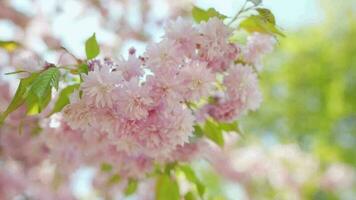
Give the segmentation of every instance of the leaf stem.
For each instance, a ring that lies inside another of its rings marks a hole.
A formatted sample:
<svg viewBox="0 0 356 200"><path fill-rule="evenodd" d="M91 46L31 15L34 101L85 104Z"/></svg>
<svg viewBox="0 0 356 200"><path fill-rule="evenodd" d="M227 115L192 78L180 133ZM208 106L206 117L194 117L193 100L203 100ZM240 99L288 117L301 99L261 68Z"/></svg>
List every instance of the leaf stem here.
<svg viewBox="0 0 356 200"><path fill-rule="evenodd" d="M227 25L230 26L233 22L237 20L238 18L242 13L252 9L256 7L257 6L251 6L247 8L246 7L246 6L248 2L248 0L246 0L243 5L242 7L236 14L232 19Z"/></svg>

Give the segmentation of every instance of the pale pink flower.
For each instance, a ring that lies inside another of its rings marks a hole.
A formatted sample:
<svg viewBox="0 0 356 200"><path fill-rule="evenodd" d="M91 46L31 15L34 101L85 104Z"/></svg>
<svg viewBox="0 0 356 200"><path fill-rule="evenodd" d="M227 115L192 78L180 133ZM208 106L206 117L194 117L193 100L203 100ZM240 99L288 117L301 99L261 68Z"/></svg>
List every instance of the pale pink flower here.
<svg viewBox="0 0 356 200"><path fill-rule="evenodd" d="M78 92L74 92L71 96L70 104L66 105L63 109L62 114L63 112L63 119L74 129L78 129L85 130L91 127L91 122L93 122L95 116L92 115L92 109L95 109L94 108L88 105L87 105L85 101L81 99L79 99L79 94Z"/></svg>
<svg viewBox="0 0 356 200"><path fill-rule="evenodd" d="M24 194L27 183L24 176L25 176L20 170L16 169L15 169L11 166L6 166L2 163L0 167L0 199L6 200L10 200L15 198L15 197L19 195Z"/></svg>
<svg viewBox="0 0 356 200"><path fill-rule="evenodd" d="M252 34L252 35L248 37L246 46L242 48L243 60L248 63L254 65L259 71L262 67L262 60L261 60L264 55L273 51L276 41L276 39L272 36L267 34L257 33L257 32Z"/></svg>
<svg viewBox="0 0 356 200"><path fill-rule="evenodd" d="M46 145L49 150L49 159L53 162L60 168L62 172L70 174L76 169L80 167L80 165L84 163L83 153L84 147L85 142L81 132L74 130L69 126L65 123L61 122L60 126L56 128L44 127L44 131L41 135L42 140L44 141Z"/></svg>
<svg viewBox="0 0 356 200"><path fill-rule="evenodd" d="M94 71L89 71L88 75L83 75L83 83L81 84L81 88L83 91L83 97L89 104L93 104L97 107L106 107L104 106L112 107L114 101L112 92L119 83L121 82L122 78L120 73L111 71L110 66L106 65L100 66L97 63L94 67Z"/></svg>
<svg viewBox="0 0 356 200"><path fill-rule="evenodd" d="M166 156L174 150L179 145L183 145L189 141L189 137L192 136L193 128L193 123L194 119L189 110L177 108L171 111L167 110L160 113L157 119L153 119L153 121L147 121L144 127L147 127L147 131L140 134L139 141L142 146L144 151L147 151L148 156L158 157L162 156Z"/></svg>
<svg viewBox="0 0 356 200"><path fill-rule="evenodd" d="M222 99L215 103L210 105L206 105L206 106L207 107L203 108L207 113L207 114L215 119L215 120L225 122L230 122L235 120L239 117L240 117L244 110L242 105L240 101L234 100L230 100Z"/></svg>
<svg viewBox="0 0 356 200"><path fill-rule="evenodd" d="M140 182L140 183L137 189L137 199L144 200L155 200L156 198L156 193L154 192L146 192L149 191L155 191L156 187L156 180L153 178L149 178Z"/></svg>
<svg viewBox="0 0 356 200"><path fill-rule="evenodd" d="M184 90L182 92L185 99L190 100L198 100L202 97L208 96L211 91L213 88L213 84L215 80L215 74L212 73L210 69L207 68L207 65L208 64L196 61L195 62L191 62L182 68L181 73L178 75L180 76L182 81L181 84L185 86L181 88Z"/></svg>
<svg viewBox="0 0 356 200"><path fill-rule="evenodd" d="M145 85L140 85L138 78L133 78L129 82L125 83L123 87L117 89L117 102L118 110L122 113L122 117L126 118L130 120L136 120L141 119L147 117L149 109L153 105L153 101L150 97L150 88Z"/></svg>
<svg viewBox="0 0 356 200"><path fill-rule="evenodd" d="M230 68L227 72L228 74L224 79L224 85L226 86L227 90L228 97L234 101L239 101L239 102L244 110L256 110L260 105L262 101L262 95L259 89L258 84L258 80L257 75L250 66L244 66L239 64Z"/></svg>
<svg viewBox="0 0 356 200"><path fill-rule="evenodd" d="M190 21L182 19L183 18L179 17L174 21L171 21L166 24L164 38L174 41L179 52L184 55L191 57L193 56L195 52L196 46L200 38L199 32L195 29Z"/></svg>
<svg viewBox="0 0 356 200"><path fill-rule="evenodd" d="M225 71L229 67L231 63L235 58L237 56L238 50L236 46L229 43L228 39L231 34L231 31L228 26L224 25L222 21L215 17L211 18L207 22L203 22L197 27L202 37L199 44L199 53L200 59L208 63L208 67L212 69L213 71L218 72Z"/></svg>
<svg viewBox="0 0 356 200"><path fill-rule="evenodd" d="M143 75L143 69L141 68L142 62L141 60L137 58L135 54L129 54L129 56L127 60L126 60L123 58L122 58L118 61L117 66L118 66L116 70L120 71L122 75L123 78L127 81L134 77L139 77Z"/></svg>
<svg viewBox="0 0 356 200"><path fill-rule="evenodd" d="M344 164L339 163L335 163L328 167L326 171L323 175L322 177L321 184L323 188L333 191L334 190L340 190L352 188L352 186L356 184L356 170L353 168Z"/></svg>
<svg viewBox="0 0 356 200"><path fill-rule="evenodd" d="M152 94L151 92L152 98L153 98L156 105L160 104L161 102L169 104L175 104L181 100L183 99L182 94L179 92L182 91L185 86L181 84L181 80L179 76L178 75L178 70L173 68L168 67L166 68L162 67L159 71L155 71L157 72L152 76L148 76L147 79L147 85L151 87Z"/></svg>
<svg viewBox="0 0 356 200"><path fill-rule="evenodd" d="M183 109L181 105L177 105L171 108L166 108L166 105L151 111L145 120L141 120L134 123L130 121L126 121L127 125L121 125L122 131L116 135L118 143L117 148L133 155L143 154L149 157L156 158L170 154L179 145L183 145L188 142L189 137L192 135L194 118L189 110ZM125 141L123 145L120 141ZM126 132L124 128L126 128Z"/></svg>
<svg viewBox="0 0 356 200"><path fill-rule="evenodd" d="M165 39L161 41L161 42L148 45L145 55L146 58L145 63L148 67L150 69L154 72L156 72L159 68L163 67L167 67L178 68L183 59L182 55L177 51L176 45L174 41L166 39Z"/></svg>
<svg viewBox="0 0 356 200"><path fill-rule="evenodd" d="M141 154L142 154L142 148L141 150L140 145L137 141L136 135L138 134L132 129L129 129L126 131L132 131L132 134L125 132L120 132L115 134L118 134L114 136L112 133L110 136L114 142L117 151L124 152L132 156L137 156ZM131 122L126 122L129 123Z"/></svg>
<svg viewBox="0 0 356 200"><path fill-rule="evenodd" d="M14 58L11 61L11 65L15 67L16 69L21 70L30 71L34 71L41 70L43 67L45 63L41 58L34 53L30 51L25 50L21 50L14 54Z"/></svg>
<svg viewBox="0 0 356 200"><path fill-rule="evenodd" d="M24 166L29 167L35 166L44 160L47 156L48 150L44 143L40 140L38 136L31 136L31 126L24 126L23 129L22 134L19 134L16 128L11 129L7 129L3 126L0 136L0 146L4 157L9 159L13 159L19 162Z"/></svg>
<svg viewBox="0 0 356 200"><path fill-rule="evenodd" d="M159 158L159 160L163 160L163 162L168 162L166 161L172 162L176 162L174 161L181 162L190 162L196 159L204 157L201 155L203 155L206 148L206 143L201 139L199 139L195 141L191 141L190 143L186 143L183 145L178 145L176 149L166 158Z"/></svg>

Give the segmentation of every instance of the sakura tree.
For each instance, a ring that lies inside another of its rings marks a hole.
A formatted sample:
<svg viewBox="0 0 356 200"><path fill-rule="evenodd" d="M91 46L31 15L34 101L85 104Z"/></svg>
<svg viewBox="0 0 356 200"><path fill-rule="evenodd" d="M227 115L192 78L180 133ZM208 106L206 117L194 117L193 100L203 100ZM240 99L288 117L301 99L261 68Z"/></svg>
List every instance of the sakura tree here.
<svg viewBox="0 0 356 200"><path fill-rule="evenodd" d="M18 76L19 82L15 95L11 96L9 83L1 79L1 116L0 143L1 147L0 178L0 199L74 199L81 198L71 192L71 176L84 167L89 167L96 172L92 182L93 191L92 198L123 199L132 196L138 199L174 200L187 199L208 199L204 181L197 174L192 164L198 160L206 160L221 175L243 184L250 184L249 171L256 168L249 165L242 172L231 164L229 155L239 152L239 159L244 157L240 150L226 151L236 140L237 135L241 133L238 122L241 118L260 107L262 100L262 94L259 87L259 73L263 68L263 56L273 51L278 38L283 36L271 11L263 7L262 1L247 0L235 16L228 17L211 8L206 10L196 7L192 8L192 19L187 16L175 16L164 23L164 34L158 42L149 42L143 54L139 54L134 46L120 58L105 54L111 47L98 44L95 32L84 44L86 58L77 57L63 46L49 33L44 34L50 44L54 44L55 51L62 52L58 63L50 63L44 60L33 62L17 59L18 63L6 76ZM117 35L146 39L141 30L131 30L126 32L115 31ZM4 6L0 8L14 14L5 16L24 26L27 18L16 17L16 12ZM105 14L108 8L106 4L87 1L101 11L107 23L112 19ZM272 155L262 154L260 159L279 160L272 150ZM3 47L21 46L12 41L3 41ZM327 176L323 181L326 187L333 184ZM261 171L275 173L272 167L266 167ZM309 167L317 170L317 165L311 159ZM154 1L143 1L142 4L147 6ZM278 161L276 165L283 171L283 166ZM283 179L276 182L283 184L288 181ZM264 167L263 163L257 163L258 167ZM33 57L42 57L31 53ZM123 5L129 4L123 0ZM265 178L265 173L260 176Z"/></svg>

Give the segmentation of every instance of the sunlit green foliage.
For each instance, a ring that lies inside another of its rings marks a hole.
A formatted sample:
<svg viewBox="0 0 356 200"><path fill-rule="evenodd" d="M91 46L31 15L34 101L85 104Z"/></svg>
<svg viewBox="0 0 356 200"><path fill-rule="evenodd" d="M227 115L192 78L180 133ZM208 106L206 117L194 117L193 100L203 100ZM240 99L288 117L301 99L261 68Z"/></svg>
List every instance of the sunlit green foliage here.
<svg viewBox="0 0 356 200"><path fill-rule="evenodd" d="M356 20L350 20L350 26L335 30L330 27L318 27L305 30L293 35L288 35L288 40L282 40L280 46L280 52L273 56L265 71L261 76L262 85L264 89L264 103L261 109L255 114L249 117L250 121L248 126L251 133L258 133L262 135L272 135L283 140L293 141L297 139L301 145L316 152L322 160L329 161L341 160L352 164L356 164L354 159L356 142L356 76L356 60L355 56L356 50L356 45L349 41L355 41L356 31Z"/></svg>
<svg viewBox="0 0 356 200"><path fill-rule="evenodd" d="M332 7L325 2L325 21L321 24L308 27L292 33L286 33L287 37L279 40L276 53L267 57L264 70L260 75L264 96L264 102L259 110L245 118L239 123L246 133L240 142L248 144L257 138L268 145L283 143L298 143L304 150L313 154L321 161L321 169L335 162L340 162L356 166L356 55L356 18L349 1L341 2L338 8ZM318 183L311 179L301 190L301 199L335 200L339 198L338 194L323 190ZM209 172L202 174L210 199L230 199L224 189L224 185L218 177L213 175ZM278 193L267 181L260 185L250 185L249 191L266 199L274 199ZM337 17L343 16L341 21Z"/></svg>
<svg viewBox="0 0 356 200"><path fill-rule="evenodd" d="M195 21L199 23L203 21L208 21L210 17L211 18L214 17L218 17L220 19L225 19L226 17L226 16L218 12L213 8L210 8L207 10L202 9L198 7L194 7L192 10L192 15Z"/></svg>

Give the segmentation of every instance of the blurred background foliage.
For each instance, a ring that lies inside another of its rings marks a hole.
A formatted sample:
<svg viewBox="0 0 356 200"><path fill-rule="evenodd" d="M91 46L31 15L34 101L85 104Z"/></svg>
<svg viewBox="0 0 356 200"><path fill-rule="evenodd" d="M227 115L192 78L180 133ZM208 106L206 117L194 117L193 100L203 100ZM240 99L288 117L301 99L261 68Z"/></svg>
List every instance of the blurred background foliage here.
<svg viewBox="0 0 356 200"><path fill-rule="evenodd" d="M242 143L246 145L254 143L260 143L264 146L272 146L284 143L297 143L306 152L312 153L320 161L321 169L325 169L330 164L339 162L356 167L356 14L356 2L351 0L339 1L324 0L319 2L323 9L324 19L322 23L302 28L293 32L286 32L287 38L279 38L277 49L273 54L266 57L265 67L259 76L264 95L264 102L259 110L242 119L241 124L243 131ZM351 196L345 198L332 192L323 190L312 179L301 190L300 199L328 200L356 198ZM228 195L229 182L222 183L218 176L212 174L208 171L203 172L204 180L209 180L205 183L213 193L210 198L216 200L235 198ZM270 186L268 182L251 186L250 190L260 199L275 199L281 192Z"/></svg>
<svg viewBox="0 0 356 200"><path fill-rule="evenodd" d="M315 25L287 34L287 38L280 38L276 53L267 57L264 71L261 74L261 83L264 93L264 103L260 109L246 118L243 123L245 131L253 137L264 137L266 142L292 142L297 141L303 149L314 152L322 161L327 162L341 161L356 166L356 42L356 25L355 2L349 1L340 1L337 6L328 0L320 2L324 9L325 18L323 24Z"/></svg>

